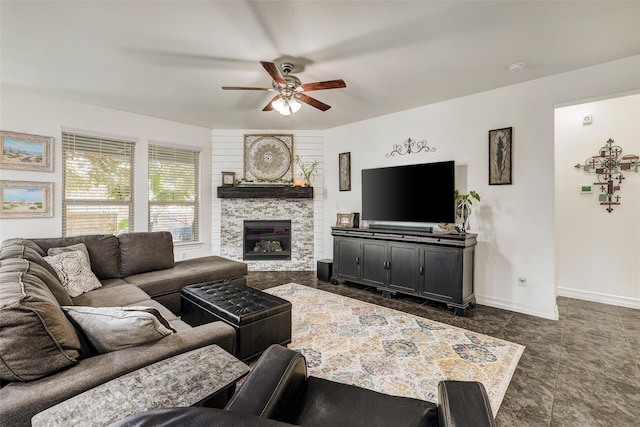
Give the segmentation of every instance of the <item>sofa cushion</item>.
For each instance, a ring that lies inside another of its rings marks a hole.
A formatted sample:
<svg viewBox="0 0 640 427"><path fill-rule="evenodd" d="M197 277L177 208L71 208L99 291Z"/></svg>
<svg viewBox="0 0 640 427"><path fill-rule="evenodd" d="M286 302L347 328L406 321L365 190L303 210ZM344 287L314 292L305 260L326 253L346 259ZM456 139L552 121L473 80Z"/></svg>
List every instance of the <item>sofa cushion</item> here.
<svg viewBox="0 0 640 427"><path fill-rule="evenodd" d="M30 263L26 260L0 260L0 379L8 381L29 381L37 379L74 364L79 359L80 343L73 326L66 317L56 299L46 285L37 277L29 272ZM16 271L17 263L23 263L23 271Z"/></svg>
<svg viewBox="0 0 640 427"><path fill-rule="evenodd" d="M4 240L0 246L1 249L7 246L11 246L16 245L28 247L34 250L41 256L45 256L46 252L41 249L36 243L30 240L21 238L13 238Z"/></svg>
<svg viewBox="0 0 640 427"><path fill-rule="evenodd" d="M86 235L73 237L55 238L30 239L35 243L46 253L49 248L70 246L79 243L84 243L88 251L92 270L99 280L108 279L120 278L120 254L117 237L114 235Z"/></svg>
<svg viewBox="0 0 640 427"><path fill-rule="evenodd" d="M128 284L121 284L115 283L113 284L105 284L101 287L92 291L73 298L73 305L91 306L96 307L107 306L111 307L120 306L133 305L149 299L149 295L134 285Z"/></svg>
<svg viewBox="0 0 640 427"><path fill-rule="evenodd" d="M89 254L85 244L83 243L80 243L72 245L63 247L54 247L48 249L47 254L49 256L57 255L65 252L78 251L82 252L85 256L88 262L90 267L91 267L90 255Z"/></svg>
<svg viewBox="0 0 640 427"><path fill-rule="evenodd" d="M17 258L26 259L36 263L47 269L49 271L55 276L58 274L55 271L44 259L45 254L41 254L42 250L40 249L33 249L31 245L20 244L4 245L4 243L0 249L0 259Z"/></svg>
<svg viewBox="0 0 640 427"><path fill-rule="evenodd" d="M173 269L168 270L156 271L130 276L125 278L126 281L139 287L153 297L174 292L180 291L184 286L199 283L221 280L246 276L248 267L246 263L231 260L217 256L207 256L176 262Z"/></svg>
<svg viewBox="0 0 640 427"><path fill-rule="evenodd" d="M7 261L4 266L12 265L9 260L25 260L29 262L29 272L33 274L45 283L52 293L60 305L67 305L72 304L70 296L60 282L56 272L51 265L47 263L39 253L27 246L15 245L8 245L0 248L0 261ZM18 272L22 267L23 263L19 263Z"/></svg>
<svg viewBox="0 0 640 427"><path fill-rule="evenodd" d="M63 306L62 308L69 317L75 322L98 352L105 353L157 340L176 332L156 309L142 306L109 307Z"/></svg>
<svg viewBox="0 0 640 427"><path fill-rule="evenodd" d="M168 232L140 232L136 233L125 233L118 236L121 258L121 271L122 277L158 270L172 268L174 265L174 257L172 235Z"/></svg>
<svg viewBox="0 0 640 427"><path fill-rule="evenodd" d="M101 287L101 283L93 273L85 256L81 251L73 251L69 252L63 252L57 255L48 256L44 258L56 271L62 285L68 292L71 297L76 297L84 293Z"/></svg>

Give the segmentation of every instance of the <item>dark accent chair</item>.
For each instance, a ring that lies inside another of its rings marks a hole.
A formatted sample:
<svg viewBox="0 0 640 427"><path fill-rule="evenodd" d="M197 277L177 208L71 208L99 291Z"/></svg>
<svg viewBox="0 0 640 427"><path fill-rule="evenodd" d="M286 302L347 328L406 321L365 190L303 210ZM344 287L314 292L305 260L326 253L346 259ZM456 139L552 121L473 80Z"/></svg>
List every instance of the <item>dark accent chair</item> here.
<svg viewBox="0 0 640 427"><path fill-rule="evenodd" d="M297 352L278 345L273 345L264 352L241 387L227 404L225 410L208 408L175 408L154 410L132 415L113 425L118 427L167 426L282 426L291 425L333 427L338 426L385 426L436 426L479 427L496 426L484 386L477 382L442 381L439 385L439 400L438 404L410 398L393 396L354 386L308 376L304 356Z"/></svg>

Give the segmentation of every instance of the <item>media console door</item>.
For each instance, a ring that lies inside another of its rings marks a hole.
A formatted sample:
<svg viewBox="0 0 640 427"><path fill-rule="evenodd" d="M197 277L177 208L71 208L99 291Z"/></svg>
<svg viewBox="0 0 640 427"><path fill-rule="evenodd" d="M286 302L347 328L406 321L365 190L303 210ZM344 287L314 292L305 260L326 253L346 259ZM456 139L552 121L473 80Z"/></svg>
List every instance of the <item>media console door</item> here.
<svg viewBox="0 0 640 427"><path fill-rule="evenodd" d="M414 232L409 231L371 230L334 227L331 232L334 237L334 258L332 282L347 281L375 287L388 297L398 292L446 303L448 307L454 309L457 315L464 315L467 308L474 305L473 282L474 249L476 244L476 235L448 235L418 231Z"/></svg>
<svg viewBox="0 0 640 427"><path fill-rule="evenodd" d="M418 294L421 289L422 279L420 265L421 267L421 250L419 245L388 242L389 252L389 274L388 287L392 290L398 291L409 294Z"/></svg>
<svg viewBox="0 0 640 427"><path fill-rule="evenodd" d="M340 279L347 281L359 282L361 276L360 269L361 247L361 240L350 238L336 238L334 241L334 253L333 266L334 276L336 275L335 271L340 270Z"/></svg>

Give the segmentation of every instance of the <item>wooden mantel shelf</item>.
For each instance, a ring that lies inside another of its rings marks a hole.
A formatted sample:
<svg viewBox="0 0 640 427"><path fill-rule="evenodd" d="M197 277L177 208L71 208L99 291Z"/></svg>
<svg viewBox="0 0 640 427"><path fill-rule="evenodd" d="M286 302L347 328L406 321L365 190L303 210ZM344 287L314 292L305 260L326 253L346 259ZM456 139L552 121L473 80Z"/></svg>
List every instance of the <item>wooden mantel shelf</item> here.
<svg viewBox="0 0 640 427"><path fill-rule="evenodd" d="M246 186L242 187L230 186L219 186L217 189L217 198L274 198L278 199L299 198L313 198L313 187L274 186Z"/></svg>

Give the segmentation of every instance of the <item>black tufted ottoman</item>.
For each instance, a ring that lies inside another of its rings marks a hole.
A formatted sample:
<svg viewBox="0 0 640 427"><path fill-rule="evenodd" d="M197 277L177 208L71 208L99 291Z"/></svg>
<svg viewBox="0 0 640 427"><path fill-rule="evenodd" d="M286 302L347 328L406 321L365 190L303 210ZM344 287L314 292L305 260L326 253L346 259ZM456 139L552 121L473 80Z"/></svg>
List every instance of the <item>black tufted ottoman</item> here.
<svg viewBox="0 0 640 427"><path fill-rule="evenodd" d="M243 284L225 281L198 284L186 286L181 291L181 319L193 327L220 320L236 328L236 357L244 361L251 359L259 355L272 344L280 344L285 346L291 342L291 303L283 299L249 287Z"/></svg>

